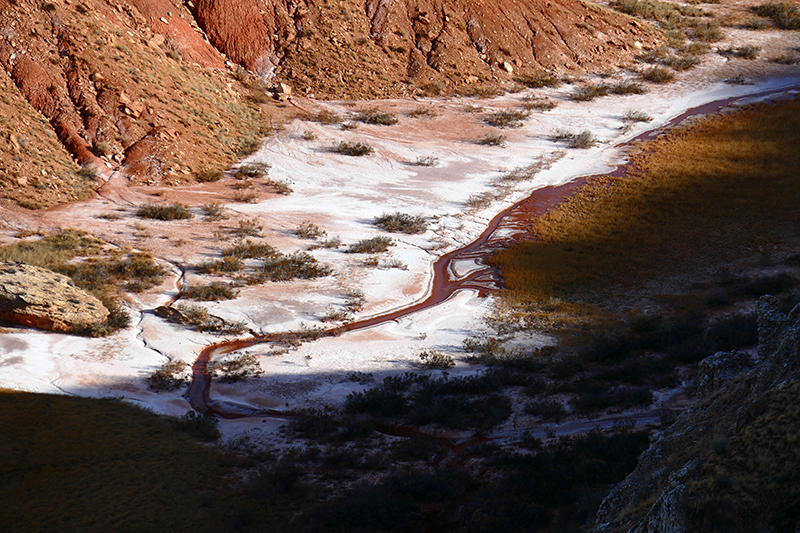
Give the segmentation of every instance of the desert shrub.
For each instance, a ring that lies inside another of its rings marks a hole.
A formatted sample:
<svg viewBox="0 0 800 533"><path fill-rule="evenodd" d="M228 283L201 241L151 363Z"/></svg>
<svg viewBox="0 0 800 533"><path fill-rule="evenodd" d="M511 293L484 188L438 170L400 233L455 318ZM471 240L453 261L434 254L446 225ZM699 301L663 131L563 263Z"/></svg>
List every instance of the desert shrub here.
<svg viewBox="0 0 800 533"><path fill-rule="evenodd" d="M736 47L730 47L720 52L724 55L729 55L745 59L753 60L756 59L761 49L761 47L753 45L743 45Z"/></svg>
<svg viewBox="0 0 800 533"><path fill-rule="evenodd" d="M383 266L388 269L395 268L403 270L407 270L408 268L407 264L398 258L390 257L385 262Z"/></svg>
<svg viewBox="0 0 800 533"><path fill-rule="evenodd" d="M478 144L490 146L498 146L502 147L506 146L506 135L495 134L489 133L491 134L487 134L478 141Z"/></svg>
<svg viewBox="0 0 800 533"><path fill-rule="evenodd" d="M488 207L495 199L495 195L491 192L487 191L487 192L472 194L466 200L465 204L468 208L475 209L482 209Z"/></svg>
<svg viewBox="0 0 800 533"><path fill-rule="evenodd" d="M333 147L333 152L344 155L353 156L362 156L374 153L374 148L368 144L360 142L352 142L342 141Z"/></svg>
<svg viewBox="0 0 800 533"><path fill-rule="evenodd" d="M292 415L287 424L287 428L299 436L310 439L321 440L331 436L339 430L340 422L332 411L312 408L310 409L297 409L292 411Z"/></svg>
<svg viewBox="0 0 800 533"><path fill-rule="evenodd" d="M424 84L417 87L416 92L419 96L426 97L432 97L439 96L442 92L444 88L444 84L440 82L434 82L430 83Z"/></svg>
<svg viewBox="0 0 800 533"><path fill-rule="evenodd" d="M438 158L431 156L421 156L411 163L416 166L431 167L437 166L439 162Z"/></svg>
<svg viewBox="0 0 800 533"><path fill-rule="evenodd" d="M324 248L330 248L334 249L339 248L342 244L340 237L334 236L322 242L320 246Z"/></svg>
<svg viewBox="0 0 800 533"><path fill-rule="evenodd" d="M394 244L391 238L384 236L377 236L369 239L364 239L353 244L347 250L348 253L380 253L388 251L388 248Z"/></svg>
<svg viewBox="0 0 800 533"><path fill-rule="evenodd" d="M514 76L513 80L529 88L556 87L561 84L561 80L553 73L545 71L540 71L530 75L524 75Z"/></svg>
<svg viewBox="0 0 800 533"><path fill-rule="evenodd" d="M363 392L354 392L349 394L345 401L344 408L346 412L353 414L367 414L382 418L396 418L403 415L407 412L407 400L403 395L397 392L383 388L375 387Z"/></svg>
<svg viewBox="0 0 800 533"><path fill-rule="evenodd" d="M329 306L326 311L326 312L321 319L322 322L341 322L348 321L352 319L352 315L345 309L341 309Z"/></svg>
<svg viewBox="0 0 800 533"><path fill-rule="evenodd" d="M590 101L598 97L605 96L610 93L610 86L603 84L589 84L576 88L570 96L574 101Z"/></svg>
<svg viewBox="0 0 800 533"><path fill-rule="evenodd" d="M205 169L198 172L197 175L197 181L203 183L214 182L218 181L223 177L223 173L221 171L212 169Z"/></svg>
<svg viewBox="0 0 800 533"><path fill-rule="evenodd" d="M293 191L289 181L285 180L273 179L266 179L265 184L274 188L277 193L284 195L290 195Z"/></svg>
<svg viewBox="0 0 800 533"><path fill-rule="evenodd" d="M351 289L346 294L345 307L352 312L357 312L362 310L366 302L366 298L363 292L356 289Z"/></svg>
<svg viewBox="0 0 800 533"><path fill-rule="evenodd" d="M800 30L800 11L794 3L785 1L783 2L770 2L754 7L753 10L757 15L764 17L771 18L778 27L782 29L793 30Z"/></svg>
<svg viewBox="0 0 800 533"><path fill-rule="evenodd" d="M249 163L241 165L237 168L234 176L238 179L257 179L265 177L269 172L271 166L266 163Z"/></svg>
<svg viewBox="0 0 800 533"><path fill-rule="evenodd" d="M424 233L427 229L427 222L425 217L417 215L411 215L406 213L397 212L389 214L383 214L374 220L373 224L386 231L396 233L417 234Z"/></svg>
<svg viewBox="0 0 800 533"><path fill-rule="evenodd" d="M314 257L305 252L294 252L296 253L266 259L260 269L260 274L272 281L288 281L296 278L307 279L313 279L319 277L324 277L330 275L332 271L328 266L318 262Z"/></svg>
<svg viewBox="0 0 800 533"><path fill-rule="evenodd" d="M249 240L239 240L231 247L223 249L221 253L222 257L231 257L241 259L258 259L278 256L280 252L270 245L265 243L255 243Z"/></svg>
<svg viewBox="0 0 800 533"><path fill-rule="evenodd" d="M662 84L672 81L675 77L674 73L666 69L656 66L644 70L641 74L642 79L653 83Z"/></svg>
<svg viewBox="0 0 800 533"><path fill-rule="evenodd" d="M643 111L631 109L626 111L622 118L624 121L633 122L649 122L653 120L653 118Z"/></svg>
<svg viewBox="0 0 800 533"><path fill-rule="evenodd" d="M218 274L236 272L242 270L244 267L244 263L237 257L227 256L217 260L207 261L195 266L195 270L201 273L214 275Z"/></svg>
<svg viewBox="0 0 800 533"><path fill-rule="evenodd" d="M89 327L83 330L75 332L76 334L91 337L106 337L120 330L128 327L131 323L131 318L127 311L114 300L107 297L102 299L104 305L109 311L109 315L103 322Z"/></svg>
<svg viewBox="0 0 800 533"><path fill-rule="evenodd" d="M398 121L397 116L391 113L372 109L373 110L368 110L361 113L357 116L356 120L368 124L381 125L385 125L387 126L396 124Z"/></svg>
<svg viewBox="0 0 800 533"><path fill-rule="evenodd" d="M554 400L545 400L543 401L536 401L528 402L524 407L524 411L528 414L540 417L542 421L552 421L559 422L568 414L561 402Z"/></svg>
<svg viewBox="0 0 800 533"><path fill-rule="evenodd" d="M647 91L642 85L636 82L630 80L626 80L618 83L610 87L610 92L614 94L620 95L633 94L643 94Z"/></svg>
<svg viewBox="0 0 800 533"><path fill-rule="evenodd" d="M238 291L229 284L221 282L213 282L206 285L196 285L187 287L182 290L182 295L187 298L203 301L216 301L233 299L238 296Z"/></svg>
<svg viewBox="0 0 800 533"><path fill-rule="evenodd" d="M710 13L691 6L664 2L657 0L615 0L609 5L613 8L621 12L631 15L656 20L669 25L682 24L682 17L696 17L709 16Z"/></svg>
<svg viewBox="0 0 800 533"><path fill-rule="evenodd" d="M774 63L788 65L792 65L800 63L800 53L796 52L789 52L773 58L769 60Z"/></svg>
<svg viewBox="0 0 800 533"><path fill-rule="evenodd" d="M126 287L133 292L140 292L157 285L161 283L164 277L166 270L156 262L150 254L146 252L131 252L125 256L113 260L107 263L108 267L108 272L117 279L125 282Z"/></svg>
<svg viewBox="0 0 800 533"><path fill-rule="evenodd" d="M446 427L456 429L475 429L479 431L487 431L505 421L512 413L511 403L509 399L501 394L494 393L474 398L469 398L462 395L441 395L433 396L427 395L416 399L408 416L411 422L418 425L424 425L433 423Z"/></svg>
<svg viewBox="0 0 800 533"><path fill-rule="evenodd" d="M719 23L715 21L708 21L696 25L692 28L694 39L704 42L716 42L722 39L722 33L719 26Z"/></svg>
<svg viewBox="0 0 800 533"><path fill-rule="evenodd" d="M220 374L219 382L223 383L232 383L245 380L252 377L258 377L263 371L257 358L253 355L247 352L232 352L219 361L213 361L208 364L208 369L213 375Z"/></svg>
<svg viewBox="0 0 800 533"><path fill-rule="evenodd" d="M219 439L221 434L217 426L218 422L212 412L200 413L196 411L190 411L179 418L174 419L172 423L175 427L197 439L211 442Z"/></svg>
<svg viewBox="0 0 800 533"><path fill-rule="evenodd" d="M261 235L263 228L258 222L258 218L254 218L248 219L239 220L238 226L230 230L231 234L237 237L241 237L252 236L256 237Z"/></svg>
<svg viewBox="0 0 800 533"><path fill-rule="evenodd" d="M432 369L445 369L454 367L456 364L452 356L435 350L426 350L421 351L418 355L420 362L424 367Z"/></svg>
<svg viewBox="0 0 800 533"><path fill-rule="evenodd" d="M179 203L166 204L146 203L139 206L136 213L137 217L144 218L155 219L168 221L180 219L189 219L193 217L192 213L188 209L186 205Z"/></svg>
<svg viewBox="0 0 800 533"><path fill-rule="evenodd" d="M300 136L301 140L311 141L316 140L317 136L314 132L309 130L305 130Z"/></svg>
<svg viewBox="0 0 800 533"><path fill-rule="evenodd" d="M485 120L486 123L493 126L503 128L517 128L522 126L524 121L530 114L524 110L500 110L488 116Z"/></svg>
<svg viewBox="0 0 800 533"><path fill-rule="evenodd" d="M545 111L553 109L558 105L553 101L548 98L539 98L530 96L526 96L521 100L523 101L522 105L523 109L529 111L534 110Z"/></svg>
<svg viewBox="0 0 800 533"><path fill-rule="evenodd" d="M295 232L300 238L313 240L327 235L326 231L321 229L319 226L308 220L305 220L300 223L295 230Z"/></svg>
<svg viewBox="0 0 800 533"><path fill-rule="evenodd" d="M236 202L243 203L257 203L259 197L257 193L253 191L245 191L239 190L234 193L232 200Z"/></svg>
<svg viewBox="0 0 800 533"><path fill-rule="evenodd" d="M502 90L496 87L489 85L484 86L475 84L470 84L460 88L460 93L462 96L478 98L493 98L505 94Z"/></svg>
<svg viewBox="0 0 800 533"><path fill-rule="evenodd" d="M342 117L336 113L328 110L322 110L314 114L309 116L307 119L321 124L330 125L337 124L342 121Z"/></svg>
<svg viewBox="0 0 800 533"><path fill-rule="evenodd" d="M202 210L206 220L213 221L223 220L228 217L225 214L225 209L223 205L219 203L215 202L211 202L202 206Z"/></svg>
<svg viewBox="0 0 800 533"><path fill-rule="evenodd" d="M438 116L438 112L432 107L419 106L414 109L407 114L413 118L432 118Z"/></svg>
<svg viewBox="0 0 800 533"><path fill-rule="evenodd" d="M183 386L189 376L187 369L189 367L188 363L178 360L171 360L166 362L160 367L147 379L149 388L158 391L169 391L177 389Z"/></svg>
<svg viewBox="0 0 800 533"><path fill-rule="evenodd" d="M549 136L553 142L566 141L568 148L583 149L593 147L597 142L597 140L589 130L585 130L579 133L573 133L560 130L558 130Z"/></svg>
<svg viewBox="0 0 800 533"><path fill-rule="evenodd" d="M694 54L683 54L681 55L671 56L662 63L667 66L677 71L685 71L695 67L696 66L701 63L701 58Z"/></svg>
<svg viewBox="0 0 800 533"><path fill-rule="evenodd" d="M185 323L198 331L219 334L224 334L237 335L246 331L246 323L242 321L229 322L217 317L211 315L206 308L200 305L194 304L179 303L175 308L185 317Z"/></svg>

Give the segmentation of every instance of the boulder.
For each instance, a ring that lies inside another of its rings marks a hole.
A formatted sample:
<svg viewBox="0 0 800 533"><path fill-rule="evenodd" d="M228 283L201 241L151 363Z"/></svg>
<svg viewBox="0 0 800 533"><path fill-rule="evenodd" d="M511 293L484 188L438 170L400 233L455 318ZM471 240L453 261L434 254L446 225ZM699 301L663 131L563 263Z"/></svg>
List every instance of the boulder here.
<svg viewBox="0 0 800 533"><path fill-rule="evenodd" d="M74 285L70 278L43 268L12 262L0 262L0 318L22 325L61 332L77 331L96 325L105 320L109 312L99 300Z"/></svg>

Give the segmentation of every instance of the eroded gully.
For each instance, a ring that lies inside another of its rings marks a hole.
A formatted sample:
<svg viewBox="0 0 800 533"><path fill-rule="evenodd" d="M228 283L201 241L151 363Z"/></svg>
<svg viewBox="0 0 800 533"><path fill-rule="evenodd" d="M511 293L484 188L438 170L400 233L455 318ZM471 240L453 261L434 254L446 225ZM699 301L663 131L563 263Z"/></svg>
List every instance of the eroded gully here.
<svg viewBox="0 0 800 533"><path fill-rule="evenodd" d="M535 190L527 197L497 214L489 223L481 235L466 246L443 255L433 265L433 274L429 291L423 299L406 307L336 327L317 331L313 338L337 336L395 321L416 312L436 306L461 290L474 290L484 294L499 289L501 281L498 272L487 264L487 259L499 249L512 243L528 238L526 231L531 220L570 195L594 176L584 176L559 186L548 186ZM212 380L207 367L213 357L265 343L303 339L310 337L307 332L279 332L212 344L202 350L192 366L192 379L186 396L192 407L199 411L209 411L223 418L232 419L247 417L287 417L292 415L283 410L259 409L215 401L210 398ZM663 125L646 132L629 141L625 145L655 137L666 129L680 124L687 119L717 112L742 100L768 97L799 90L800 85L796 84L714 101L688 110ZM456 261L473 261L480 267L465 275L459 277L454 266ZM620 416L586 422L587 430L607 422L609 426L617 422ZM624 176L630 163L623 163L614 170L600 175ZM656 420L663 414L660 409L636 416ZM573 422L570 432L578 430Z"/></svg>

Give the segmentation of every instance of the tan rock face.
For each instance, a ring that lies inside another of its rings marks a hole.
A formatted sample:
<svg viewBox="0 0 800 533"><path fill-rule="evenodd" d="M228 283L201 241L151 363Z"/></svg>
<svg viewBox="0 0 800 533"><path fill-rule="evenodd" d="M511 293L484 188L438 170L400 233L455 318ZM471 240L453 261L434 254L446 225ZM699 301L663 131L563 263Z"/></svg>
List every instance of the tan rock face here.
<svg viewBox="0 0 800 533"><path fill-rule="evenodd" d="M18 263L0 262L0 318L22 325L63 332L80 330L101 323L110 314L100 301L74 285L69 278L46 269Z"/></svg>

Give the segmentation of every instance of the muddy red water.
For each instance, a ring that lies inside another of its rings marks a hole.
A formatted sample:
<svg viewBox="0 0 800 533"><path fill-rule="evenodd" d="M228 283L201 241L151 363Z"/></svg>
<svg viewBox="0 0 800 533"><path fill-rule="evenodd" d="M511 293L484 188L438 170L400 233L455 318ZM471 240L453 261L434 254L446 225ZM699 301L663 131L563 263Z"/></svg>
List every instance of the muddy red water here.
<svg viewBox="0 0 800 533"><path fill-rule="evenodd" d="M317 332L317 336L336 336L394 321L418 311L436 306L462 290L474 290L484 294L501 288L501 280L498 272L486 264L487 259L503 246L528 236L527 229L532 219L541 214L568 196L594 176L577 178L564 185L537 189L526 198L499 213L491 220L482 234L470 244L444 255L434 263L432 281L427 296L420 301L406 307L350 323L346 325ZM285 417L291 415L283 411L254 409L248 406L217 402L210 399L212 381L206 367L212 357L264 343L308 337L308 332L281 332L213 344L203 349L193 365L192 381L186 395L193 409L204 411L208 410L221 417L230 419L254 416L266 416ZM717 112L734 104L739 100L776 95L798 89L783 87L737 97L714 101L689 110L671 120L665 125L639 135L630 142L649 139L670 127L674 127L687 119ZM457 276L454 264L459 261L474 261L480 267L463 276ZM627 166L625 162L615 170L601 175L624 176Z"/></svg>

